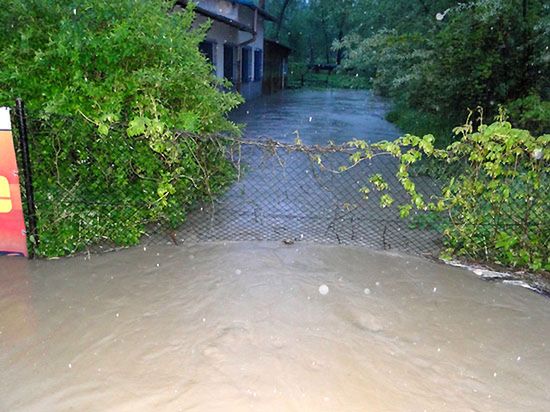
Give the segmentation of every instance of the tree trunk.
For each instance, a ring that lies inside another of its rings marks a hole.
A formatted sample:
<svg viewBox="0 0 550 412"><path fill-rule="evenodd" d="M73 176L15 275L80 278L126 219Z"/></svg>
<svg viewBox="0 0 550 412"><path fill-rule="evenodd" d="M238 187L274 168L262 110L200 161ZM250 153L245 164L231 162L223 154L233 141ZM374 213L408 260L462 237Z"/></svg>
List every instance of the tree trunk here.
<svg viewBox="0 0 550 412"><path fill-rule="evenodd" d="M291 0L284 0L284 2L276 22L276 31L275 38L276 40L280 40L280 33L286 10Z"/></svg>
<svg viewBox="0 0 550 412"><path fill-rule="evenodd" d="M339 65L340 65L343 59L343 50L342 48L338 48L336 58L336 64ZM338 41L340 42L342 41L344 36L343 31L341 28L338 35Z"/></svg>

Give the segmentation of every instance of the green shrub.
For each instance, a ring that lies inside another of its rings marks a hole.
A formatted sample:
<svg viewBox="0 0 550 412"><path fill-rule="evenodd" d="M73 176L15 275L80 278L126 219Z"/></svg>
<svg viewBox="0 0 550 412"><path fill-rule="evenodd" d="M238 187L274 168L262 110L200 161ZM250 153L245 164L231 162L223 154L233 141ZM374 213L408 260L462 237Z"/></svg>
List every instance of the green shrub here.
<svg viewBox="0 0 550 412"><path fill-rule="evenodd" d="M308 69L307 64L297 63L291 63L289 73L289 88L296 88L304 87L313 88L328 88L351 89L370 89L371 83L366 77L344 71L336 70L331 73L323 72L316 73Z"/></svg>
<svg viewBox="0 0 550 412"><path fill-rule="evenodd" d="M484 125L482 119L478 119L479 126L476 131L471 122L454 130L459 140L442 149L435 149L433 134L420 137L409 134L392 142L381 142L370 145L362 141L351 141L350 146L360 149L351 159L356 162L372 158L374 151L384 151L400 160L398 179L410 197L410 203L399 205L401 216L406 218L414 209L427 212L426 218L414 219L410 223L416 227L442 227L447 248L445 255L501 264L506 266L539 270L550 270L550 212L548 208L550 183L550 135L534 136L525 130L515 128L501 117L490 125ZM427 158L447 166L458 165L454 176L441 174L443 181L441 195L427 198L417 191L412 173L414 165ZM385 207L394 203L390 193L386 193L381 198L381 206ZM376 187L363 189L364 194L374 190L387 191L388 185L378 182ZM434 213L441 213L441 219L436 219Z"/></svg>
<svg viewBox="0 0 550 412"><path fill-rule="evenodd" d="M40 243L38 254L49 256L73 253L95 243L108 241L118 245L135 244L154 222L165 222L174 226L183 221L189 204L221 189L231 178L231 170L216 142L188 137L223 132L237 132L237 128L226 119L226 113L240 103L240 96L221 91L224 84L213 76L211 66L197 49L208 27L192 29L193 5L180 12L170 12L171 2L160 0L95 0L80 6L72 0L6 0L0 9L0 62L0 105L12 105L15 97L22 97L28 106L31 132L31 151L34 173Z"/></svg>
<svg viewBox="0 0 550 412"><path fill-rule="evenodd" d="M445 117L444 117L409 107L402 103L398 103L393 106L391 111L386 114L386 119L398 126L403 133L408 133L416 135L420 135L433 134L436 139L436 143L438 147L444 147L451 142L453 136L452 131L453 127Z"/></svg>
<svg viewBox="0 0 550 412"><path fill-rule="evenodd" d="M470 108L483 107L490 116L498 115L498 106L510 104L511 119L517 127L525 128L537 135L548 132L548 103L528 94L539 94L546 98L550 89L549 75L550 63L548 44L550 22L547 1L535 0L522 2L497 0L472 0L468 1L424 2L422 9L415 12L413 6L406 17L401 11L400 2L371 2L372 14L368 12L370 18L378 14L384 23L371 26L370 30L354 31L335 44L336 49L346 51L342 67L373 77L373 90L391 98L402 107L413 109L423 116L416 120L406 116L399 116L406 127L410 123L421 124L421 128L429 128L433 118L438 118L449 124L455 125L462 121ZM387 11L390 24L385 20ZM441 19L435 18L438 10Z"/></svg>
<svg viewBox="0 0 550 412"><path fill-rule="evenodd" d="M507 106L511 120L520 127L531 131L532 133L537 134L550 133L550 101L541 100L540 96L536 95L530 95L530 96L512 101Z"/></svg>

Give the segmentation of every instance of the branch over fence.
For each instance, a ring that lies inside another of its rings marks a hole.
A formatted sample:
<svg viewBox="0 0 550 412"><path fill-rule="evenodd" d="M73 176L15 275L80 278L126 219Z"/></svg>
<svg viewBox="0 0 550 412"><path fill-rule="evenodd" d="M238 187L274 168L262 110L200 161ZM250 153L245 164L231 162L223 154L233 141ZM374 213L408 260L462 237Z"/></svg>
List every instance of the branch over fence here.
<svg viewBox="0 0 550 412"><path fill-rule="evenodd" d="M36 172L37 227L42 239L37 253L45 256L76 253L81 250L130 245L139 243L238 240L308 241L359 245L424 254L456 256L537 270L549 270L547 245L550 240L548 201L549 136L534 137L526 131L515 129L502 118L490 125L482 125L475 131L471 123L456 129L457 141L445 149L435 148L433 136L404 136L396 140L371 143L356 139L345 144L305 145L298 138L292 143L265 138L249 139L217 134L202 135L164 130L162 139L129 132L132 126L113 122L106 133L80 117L47 116L29 116L31 162Z"/></svg>

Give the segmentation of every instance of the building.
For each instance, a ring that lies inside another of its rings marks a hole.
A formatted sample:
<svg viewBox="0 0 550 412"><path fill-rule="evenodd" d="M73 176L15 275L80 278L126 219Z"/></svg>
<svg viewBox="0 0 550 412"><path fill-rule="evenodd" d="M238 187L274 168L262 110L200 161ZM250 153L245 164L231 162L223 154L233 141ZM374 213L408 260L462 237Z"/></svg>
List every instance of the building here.
<svg viewBox="0 0 550 412"><path fill-rule="evenodd" d="M264 65L263 88L263 94L271 94L286 88L288 80L288 58L291 52L290 48L272 40L265 39L264 44Z"/></svg>
<svg viewBox="0 0 550 412"><path fill-rule="evenodd" d="M259 0L257 4L252 0L195 0L197 19L197 24L202 24L211 19L212 25L205 40L200 46L201 50L210 60L215 67L217 76L227 78L235 85L235 89L247 99L255 98L262 94L262 83L264 71L264 25L266 21L274 21L273 17L265 11L265 0ZM178 5L185 6L188 0L179 0Z"/></svg>

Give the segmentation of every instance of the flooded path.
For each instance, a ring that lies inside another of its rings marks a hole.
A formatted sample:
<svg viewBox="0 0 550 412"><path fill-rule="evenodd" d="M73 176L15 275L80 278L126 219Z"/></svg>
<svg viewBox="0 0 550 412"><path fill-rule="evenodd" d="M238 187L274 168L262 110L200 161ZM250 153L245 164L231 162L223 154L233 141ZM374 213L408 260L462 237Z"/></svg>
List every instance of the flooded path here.
<svg viewBox="0 0 550 412"><path fill-rule="evenodd" d="M239 123L246 123L245 138L271 138L286 142L293 142L298 134L304 144L327 144L330 140L337 144L346 142L354 138L372 141L391 139L401 136L395 125L384 119L390 107L389 102L367 90L350 90L330 89L328 90L287 90L281 93L265 96L246 103L233 113L232 118Z"/></svg>
<svg viewBox="0 0 550 412"><path fill-rule="evenodd" d="M396 178L398 168L396 160L383 156L364 162L344 172L330 172L350 165L350 153L327 153L317 148L317 152L308 154L259 147L252 144L243 144L238 151L239 163L242 167L239 180L213 202L206 202L189 214L186 222L178 233L176 238L188 241L235 241L239 240L284 241L304 241L335 244L360 245L382 250L399 250L411 253L437 255L441 246L440 233L401 219L398 205L410 202L410 198ZM248 102L232 115L234 121L245 124L244 137L255 142L269 138L291 144L298 135L305 145L325 145L331 142L342 143L358 138L374 141L394 138L401 135L395 126L384 118L391 105L387 101L365 90L288 90L282 93L267 96ZM367 201L363 190L368 184L368 178L376 174L383 176L395 201L391 207L381 208L379 204L381 194L372 190ZM419 191L428 197L439 190L433 179L419 176L414 178ZM312 159L317 154L322 165Z"/></svg>
<svg viewBox="0 0 550 412"><path fill-rule="evenodd" d="M521 288L483 281L466 270L448 267L417 258L373 252L350 246L324 246L301 243L289 247L276 243L241 243L188 245L184 247L135 248L116 253L51 261L28 261L0 256L0 411L13 411L396 411L546 411L550 402L550 307L548 299Z"/></svg>

